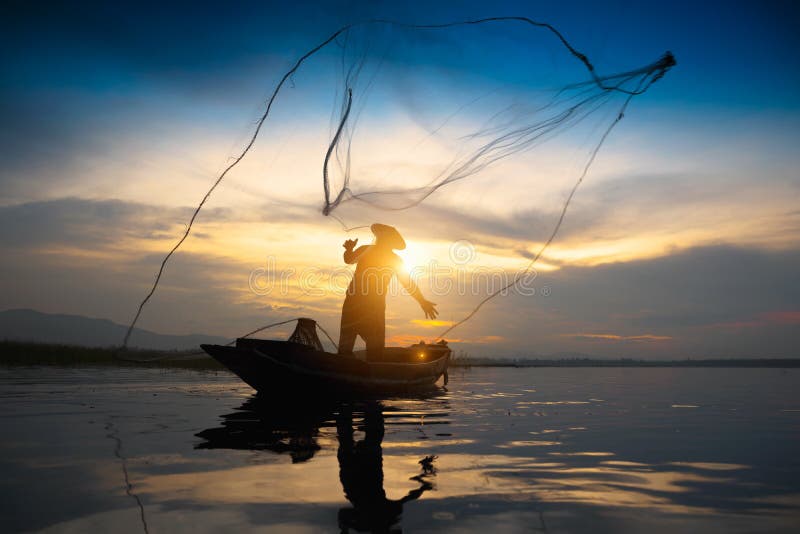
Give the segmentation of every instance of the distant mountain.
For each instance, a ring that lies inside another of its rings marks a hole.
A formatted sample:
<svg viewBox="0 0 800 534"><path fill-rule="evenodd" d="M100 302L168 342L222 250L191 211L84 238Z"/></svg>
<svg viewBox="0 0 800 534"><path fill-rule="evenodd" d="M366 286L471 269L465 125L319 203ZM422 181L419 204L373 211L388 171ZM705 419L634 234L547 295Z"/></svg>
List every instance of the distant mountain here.
<svg viewBox="0 0 800 534"><path fill-rule="evenodd" d="M0 310L0 340L30 341L45 343L55 343L95 347L120 346L128 327L105 319L99 319L76 315L49 314L27 309ZM188 335L175 335L161 334L136 328L131 335L129 346L157 350L184 350L197 348L201 343L216 344L224 344L231 340L222 337L192 334Z"/></svg>

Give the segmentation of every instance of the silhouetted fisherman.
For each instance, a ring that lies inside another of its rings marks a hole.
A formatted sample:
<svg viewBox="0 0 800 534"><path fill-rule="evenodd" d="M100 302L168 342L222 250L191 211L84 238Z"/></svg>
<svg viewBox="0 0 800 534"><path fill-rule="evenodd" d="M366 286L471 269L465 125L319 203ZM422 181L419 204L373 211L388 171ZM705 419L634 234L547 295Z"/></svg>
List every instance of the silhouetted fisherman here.
<svg viewBox="0 0 800 534"><path fill-rule="evenodd" d="M353 504L353 508L341 508L338 515L340 529L345 532L350 528L362 532L390 533L392 527L399 522L404 503L418 498L426 491L434 486L423 478L427 473L411 478L421 483L419 488L409 491L407 495L398 500L387 499L383 484L383 462L381 445L384 435L384 419L382 413L382 406L378 403L371 403L364 411L364 440L354 441L353 416L350 408L342 409L337 418L337 437L339 444L337 454L340 470L340 480L347 499Z"/></svg>
<svg viewBox="0 0 800 534"><path fill-rule="evenodd" d="M368 360L375 361L381 359L385 341L385 299L392 276L397 276L399 281L420 305L425 314L426 318L435 319L438 314L435 303L426 300L417 286L406 271L402 267L402 259L392 251L405 249L406 245L404 239L394 227L376 223L370 227L376 239L374 244L355 248L358 240L347 240L343 245L345 249L344 260L347 264L357 264L353 278L349 285L342 311L340 338L338 348L340 354L352 354L356 336L360 335L366 344Z"/></svg>

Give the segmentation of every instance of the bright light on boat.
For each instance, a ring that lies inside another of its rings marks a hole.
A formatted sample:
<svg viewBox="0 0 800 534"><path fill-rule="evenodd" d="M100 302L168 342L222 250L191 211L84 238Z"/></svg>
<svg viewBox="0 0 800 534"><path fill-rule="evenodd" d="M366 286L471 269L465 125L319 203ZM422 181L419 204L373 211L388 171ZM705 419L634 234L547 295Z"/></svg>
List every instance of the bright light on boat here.
<svg viewBox="0 0 800 534"><path fill-rule="evenodd" d="M424 352L420 352L418 355L420 359L423 359L425 357L425 353Z"/></svg>

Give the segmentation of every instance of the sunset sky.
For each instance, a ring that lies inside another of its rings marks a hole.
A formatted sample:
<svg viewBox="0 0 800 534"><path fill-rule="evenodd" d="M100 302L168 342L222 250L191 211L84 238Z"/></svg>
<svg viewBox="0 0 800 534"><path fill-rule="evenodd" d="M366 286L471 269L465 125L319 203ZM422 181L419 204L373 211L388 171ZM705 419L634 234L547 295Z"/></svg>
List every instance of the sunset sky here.
<svg viewBox="0 0 800 534"><path fill-rule="evenodd" d="M376 17L415 23L432 23L520 14L553 24L606 75L640 67L671 49L679 64L632 105L605 144L571 206L558 238L544 255L531 284L533 295L501 295L448 337L456 349L483 356L536 355L575 352L604 357L794 357L800 344L800 119L799 8L792 2L673 2L657 4L622 2L454 3L431 8L427 3L333 2L271 7L266 2L208 5L80 3L50 7L11 1L0 14L0 250L0 309L24 308L105 318L127 325L151 285L160 261L182 233L194 207L229 160L245 144L276 82L302 54L348 22ZM144 311L138 326L162 333L206 333L233 337L268 323L300 316L314 317L336 337L346 278L341 256L344 239L372 240L367 228L346 233L338 221L322 215L321 171L336 102L326 77L333 52L297 75L250 153L210 198L186 243L167 268L159 290ZM426 321L413 299L401 295L388 298L387 333L391 345L435 338L446 326L468 314L486 289L441 292L430 285L431 260L454 282L508 276L525 267L551 226L585 156L569 136L439 191L415 208L387 213L350 202L337 211L349 226L381 222L397 225L409 244L402 256L440 312L439 321ZM408 47L386 61L387 92L378 86L359 120L364 129L354 148L354 183L422 183L426 166L447 158L445 144L415 145L432 127L423 117L498 84L516 101L536 92L539 67L560 81L586 81L586 74L550 35L537 36L552 47L529 54L512 33L492 35L484 55L498 54L508 60L470 70L470 51L482 44L470 33L462 57ZM463 110L453 128L478 124L480 105ZM533 67L523 72L513 67L519 60Z"/></svg>

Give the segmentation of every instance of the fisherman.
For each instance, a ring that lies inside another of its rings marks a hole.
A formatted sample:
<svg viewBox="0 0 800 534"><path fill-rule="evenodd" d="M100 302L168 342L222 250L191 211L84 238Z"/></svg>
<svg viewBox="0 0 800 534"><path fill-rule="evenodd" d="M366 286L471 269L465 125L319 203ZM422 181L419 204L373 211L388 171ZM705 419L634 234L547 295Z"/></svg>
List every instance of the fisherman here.
<svg viewBox="0 0 800 534"><path fill-rule="evenodd" d="M355 248L358 240L345 240L344 262L348 264L356 263L356 270L348 288L342 311L340 334L338 349L339 354L352 354L356 336L360 335L366 344L368 361L376 361L381 359L385 342L385 299L392 276L396 276L409 293L420 305L427 319L435 319L438 314L435 303L426 300L417 286L410 276L402 267L402 259L392 251L405 249L406 245L404 239L394 227L376 223L370 227L376 238L374 244Z"/></svg>

